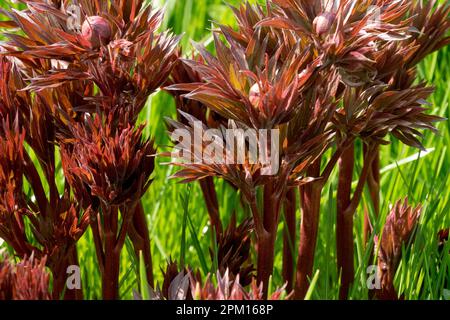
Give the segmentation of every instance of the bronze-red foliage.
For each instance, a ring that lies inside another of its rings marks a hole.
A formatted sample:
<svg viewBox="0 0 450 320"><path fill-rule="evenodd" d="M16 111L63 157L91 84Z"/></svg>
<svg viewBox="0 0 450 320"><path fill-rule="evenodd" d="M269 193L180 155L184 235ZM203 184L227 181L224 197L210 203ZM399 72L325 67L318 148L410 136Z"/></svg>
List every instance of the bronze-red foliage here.
<svg viewBox="0 0 450 320"><path fill-rule="evenodd" d="M381 287L375 294L380 299L399 299L394 286L394 278L402 256L402 247L406 246L411 239L420 218L422 209L421 206L415 207L408 206L408 199L403 200L395 203L386 220L381 237L376 236L375 240L377 244L376 247L376 252L378 256L378 275L380 279Z"/></svg>
<svg viewBox="0 0 450 320"><path fill-rule="evenodd" d="M49 253L47 265L63 272L60 284L64 285L65 268L52 262L65 261L64 255L71 256L69 264L77 264L74 245L90 222L94 230L97 251L105 284L118 280L117 270L109 270L105 277L103 266L117 265L124 239L129 234L136 252L143 251L149 281L152 277L149 234L145 214L140 199L149 186L155 151L150 140L142 141L143 126L135 126L139 113L152 93L165 83L177 59L176 48L179 38L168 32L159 32L164 12L152 8L141 0L123 1L78 1L74 3L63 1L23 1L24 11L2 10L1 14L8 19L2 26L20 31L20 36L13 30L5 35L8 40L2 43L1 55L10 57L2 63L2 94L1 109L2 121L8 116L10 121L17 116L20 129L25 131L25 141L34 151L50 188L48 198L31 157L25 151L23 176L31 182L34 200L23 199L25 210L35 229L34 236L42 243L45 239L44 251ZM62 196L56 184L56 153L61 150L66 177ZM109 235L120 226L116 233L118 239L109 236L107 249L101 246L104 229L99 218L106 215L113 220L104 222ZM117 295L114 288L106 288L110 298ZM75 14L68 4L74 4L80 10ZM113 263L103 261L105 256L113 258ZM23 246L27 246L28 239L23 239ZM22 166L18 165L16 171L20 171ZM86 165L92 171L86 172Z"/></svg>
<svg viewBox="0 0 450 320"><path fill-rule="evenodd" d="M51 297L49 290L49 281L50 277L45 267L46 263L46 259L45 257L40 260L37 259L33 256L24 259L17 263L13 263L11 260L4 257L0 257L0 300L49 300Z"/></svg>
<svg viewBox="0 0 450 320"><path fill-rule="evenodd" d="M91 196L98 197L105 204L118 206L137 201L145 192L151 182L149 178L154 168L154 160L155 152L152 141L143 139L144 125L134 129L130 124L124 128L115 128L112 116L104 120L100 116L96 116L92 119L88 119L84 125L77 125L72 128L74 139L68 144L62 146L63 164L66 173L73 185L77 184L75 180L80 179L79 184L83 184L89 187Z"/></svg>
<svg viewBox="0 0 450 320"><path fill-rule="evenodd" d="M338 268L347 271L343 274L341 296L345 298L353 281L353 217L361 201L364 185L368 182L375 208L379 209L379 148L392 136L410 146L422 148L422 128L436 133L434 123L443 119L428 114L429 109L426 100L434 90L423 84L414 84L417 62L449 42L446 33L449 27L448 7L431 0L427 5L421 2L376 0L370 1L328 1L275 0L266 2L266 6L245 4L233 9L237 21L238 29L220 25L214 32L215 56L201 46L196 47L202 59L182 60L196 74L190 77L174 77L176 83L166 89L184 93L178 107L186 120L170 123L172 129L182 128L191 131L196 118L202 120L205 129L213 127L198 109L205 107L222 117L220 129L241 128L280 129L280 171L273 177L260 176L259 166L207 163L195 158L193 163L175 162L182 168L175 176L185 182L216 176L224 178L241 191L252 211L258 243L257 247L273 248L282 202L295 186L299 186L302 210L301 237L297 266L295 298L305 297L312 271L320 211L321 192L335 166L339 163L338 236ZM258 249L258 279L267 284L272 268L272 251ZM352 189L355 156L354 145L357 140L363 141L364 163L356 188ZM182 148L186 155L202 154L207 145ZM262 189L264 200L262 206L255 201L255 196ZM189 109L186 99L199 103ZM327 162L322 161L330 148L332 153ZM366 239L370 222L366 221ZM186 110L195 116L185 115ZM294 278L286 273L286 279Z"/></svg>

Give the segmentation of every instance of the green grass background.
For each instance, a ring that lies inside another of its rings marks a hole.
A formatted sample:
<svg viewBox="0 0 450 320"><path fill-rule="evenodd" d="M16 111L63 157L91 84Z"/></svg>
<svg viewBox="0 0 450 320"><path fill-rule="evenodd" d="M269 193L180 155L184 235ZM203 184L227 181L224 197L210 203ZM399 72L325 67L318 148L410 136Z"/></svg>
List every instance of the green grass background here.
<svg viewBox="0 0 450 320"><path fill-rule="evenodd" d="M391 144L381 149L382 178L381 183L382 196L381 201L382 213L376 224L378 230L383 224L390 205L398 199L407 196L412 204L423 203L424 209L414 244L405 248L402 261L396 277L396 286L406 299L450 299L450 246L448 242L442 254L437 251L437 231L450 225L450 121L446 120L438 124L440 135L425 133L424 144L429 151L424 153L393 140ZM199 186L195 184L181 185L169 178L177 168L160 164L168 159L158 159L159 164L155 170L153 183L143 200L150 227L155 277L161 283L163 268L170 257L179 261L182 254L188 265L205 273L215 269L209 255L209 248L212 242L207 213ZM190 40L208 44L211 40L210 30L212 21L235 25L231 11L222 0L159 0L153 2L157 7L166 6L165 28L184 35L182 43L185 53L190 53ZM315 276L308 297L312 299L337 299L339 284L336 263L335 234L335 205L336 178L335 173L322 193L320 228L314 268ZM448 104L450 100L450 48L445 49L428 57L419 67L419 78L436 87L436 91L431 98L433 113L450 119ZM164 150L169 143L163 117L175 117L175 107L171 97L163 92L158 92L151 97L141 115L141 120L148 123L146 134L155 138L159 151ZM79 243L80 263L86 299L101 299L101 279L97 265L92 237L89 230ZM356 247L355 255L356 279L350 294L350 299L367 299L367 266L374 263L369 260L369 252L364 248L362 239L363 219L363 208L361 204L357 213L354 232ZM122 299L132 299L134 290L138 290L139 264L128 240L122 255L120 289ZM241 220L246 214L239 204L239 195L219 179L216 184L222 219L227 223L234 209ZM282 265L282 223L280 223L273 279L273 287L282 285L281 269ZM240 0L227 0L229 4L238 5ZM8 7L4 0L0 0L0 6ZM363 203L370 207L370 202L364 198ZM362 159L358 159L357 164L361 168Z"/></svg>

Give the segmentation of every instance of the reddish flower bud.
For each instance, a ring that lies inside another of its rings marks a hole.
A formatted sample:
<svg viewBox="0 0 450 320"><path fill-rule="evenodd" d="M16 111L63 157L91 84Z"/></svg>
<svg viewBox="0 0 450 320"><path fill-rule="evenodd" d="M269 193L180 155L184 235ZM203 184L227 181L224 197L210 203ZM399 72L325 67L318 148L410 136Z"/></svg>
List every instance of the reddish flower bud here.
<svg viewBox="0 0 450 320"><path fill-rule="evenodd" d="M260 101L260 87L258 83L256 83L250 88L249 95L249 99L252 105L256 107L259 105Z"/></svg>
<svg viewBox="0 0 450 320"><path fill-rule="evenodd" d="M109 23L105 18L98 16L89 16L84 22L82 26L82 35L84 39L88 42L91 49L97 49L102 45L106 45L111 39L112 32L111 27Z"/></svg>
<svg viewBox="0 0 450 320"><path fill-rule="evenodd" d="M318 35L322 35L330 31L331 28L334 22L336 16L332 13L326 12L318 16L314 19L313 24L314 29Z"/></svg>

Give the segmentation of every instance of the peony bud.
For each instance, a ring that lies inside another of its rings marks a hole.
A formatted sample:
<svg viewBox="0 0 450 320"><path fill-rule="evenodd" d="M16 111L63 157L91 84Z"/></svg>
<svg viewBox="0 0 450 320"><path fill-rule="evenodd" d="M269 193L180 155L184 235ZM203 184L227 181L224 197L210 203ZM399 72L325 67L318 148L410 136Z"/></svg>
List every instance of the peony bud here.
<svg viewBox="0 0 450 320"><path fill-rule="evenodd" d="M82 26L82 35L84 39L88 42L91 49L98 49L101 45L105 45L109 43L111 39L112 32L111 27L109 23L105 18L98 16L89 16L84 22Z"/></svg>
<svg viewBox="0 0 450 320"><path fill-rule="evenodd" d="M313 22L313 26L315 31L318 35L322 35L330 31L335 19L335 14L327 12L324 13L316 17Z"/></svg>
<svg viewBox="0 0 450 320"><path fill-rule="evenodd" d="M260 88L258 83L256 83L250 88L249 95L249 99L252 105L256 107L257 106L259 105L260 101Z"/></svg>

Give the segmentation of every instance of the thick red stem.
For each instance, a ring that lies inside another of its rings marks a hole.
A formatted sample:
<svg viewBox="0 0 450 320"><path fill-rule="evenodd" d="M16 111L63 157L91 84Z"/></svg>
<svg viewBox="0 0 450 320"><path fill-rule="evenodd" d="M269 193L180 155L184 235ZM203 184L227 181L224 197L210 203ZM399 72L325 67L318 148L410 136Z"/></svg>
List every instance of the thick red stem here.
<svg viewBox="0 0 450 320"><path fill-rule="evenodd" d="M276 234L270 233L266 233L263 235L258 237L258 246L257 269L257 280L258 284L263 284L263 299L267 299L268 295L268 291L270 276L272 275L274 263L274 251L276 236Z"/></svg>
<svg viewBox="0 0 450 320"><path fill-rule="evenodd" d="M379 217L380 205L380 163L379 146L375 146L374 157L371 163L369 173L368 172L367 184L369 191L373 207L375 217ZM364 225L364 243L367 245L371 236L373 231L367 206L365 210ZM371 251L369 261L373 261L374 253L373 247L368 249ZM373 298L375 295L375 290L369 290L369 298ZM364 152L367 153L368 147L364 144Z"/></svg>
<svg viewBox="0 0 450 320"><path fill-rule="evenodd" d="M53 280L52 297L53 300L59 300L63 298L69 300L74 300L70 298L71 293L71 290L66 290L64 297L62 297L63 292L65 288L67 275L66 274L64 269L67 269L68 265L67 263L62 264L60 261L58 266L50 266L50 270L52 271Z"/></svg>
<svg viewBox="0 0 450 320"><path fill-rule="evenodd" d="M354 279L354 268L353 257L354 253L353 242L353 215L347 215L346 212L351 203L352 187L352 182L354 166L354 146L351 146L343 153L339 162L339 177L337 195L337 223L336 221L337 257L338 270L341 277L341 285L339 295L340 299L347 299L349 288Z"/></svg>
<svg viewBox="0 0 450 320"><path fill-rule="evenodd" d="M287 192L286 196L285 205L285 224L283 238L283 278L287 286L286 288L287 292L291 292L293 290L294 274L294 258L295 260L293 249L294 251L296 240L296 189L292 189Z"/></svg>
<svg viewBox="0 0 450 320"><path fill-rule="evenodd" d="M147 222L144 210L141 202L139 202L134 213L132 222L129 227L128 233L131 240L133 244L136 256L139 257L139 252L142 252L146 270L147 279L150 286L153 287L154 283L152 260L150 241L149 231Z"/></svg>
<svg viewBox="0 0 450 320"><path fill-rule="evenodd" d="M104 225L104 260L102 278L102 291L104 300L117 300L119 297L119 264L120 250L116 250L116 240L118 228L118 207L106 205L102 206Z"/></svg>
<svg viewBox="0 0 450 320"><path fill-rule="evenodd" d="M105 255L105 261L104 272L102 275L102 291L104 300L119 300L119 255L113 252Z"/></svg>
<svg viewBox="0 0 450 320"><path fill-rule="evenodd" d="M200 184L205 201L209 216L211 224L215 231L217 236L221 235L223 230L222 224L220 219L219 210L219 206L217 196L215 189L213 177L207 177L199 182Z"/></svg>
<svg viewBox="0 0 450 320"><path fill-rule="evenodd" d="M374 151L375 155L370 168L368 176L367 183L370 194L371 199L373 206L375 216L378 217L380 208L380 164L379 147L377 146ZM367 211L365 216L364 231L364 240L366 244L370 238L372 231L371 225L368 213ZM364 151L367 152L367 148L365 145Z"/></svg>
<svg viewBox="0 0 450 320"><path fill-rule="evenodd" d="M296 282L294 292L294 299L304 299L309 286L309 279L312 275L314 262L314 257L317 240L319 222L320 204L322 185L321 183L311 183L300 187L301 207L302 211L300 231L300 241L297 261ZM320 176L320 158L308 169L308 176L312 177L316 177Z"/></svg>
<svg viewBox="0 0 450 320"><path fill-rule="evenodd" d="M62 298L65 300L83 300L83 292L81 288L80 290L74 289L68 289L66 286L68 276L67 271L69 266L79 266L77 251L75 245L71 248L70 248L65 259L59 259L59 257L54 258L50 257L49 260L49 267L52 272L53 278L53 285L52 296L54 300L59 300Z"/></svg>
<svg viewBox="0 0 450 320"><path fill-rule="evenodd" d="M274 191L273 184L269 182L264 188L264 199L263 222L262 220L263 228L256 228L264 231L257 234L258 242L257 277L258 283L263 283L263 298L267 298L268 292L269 281L273 271L274 261L274 250L276 237L278 213L280 208L280 200L274 196Z"/></svg>

